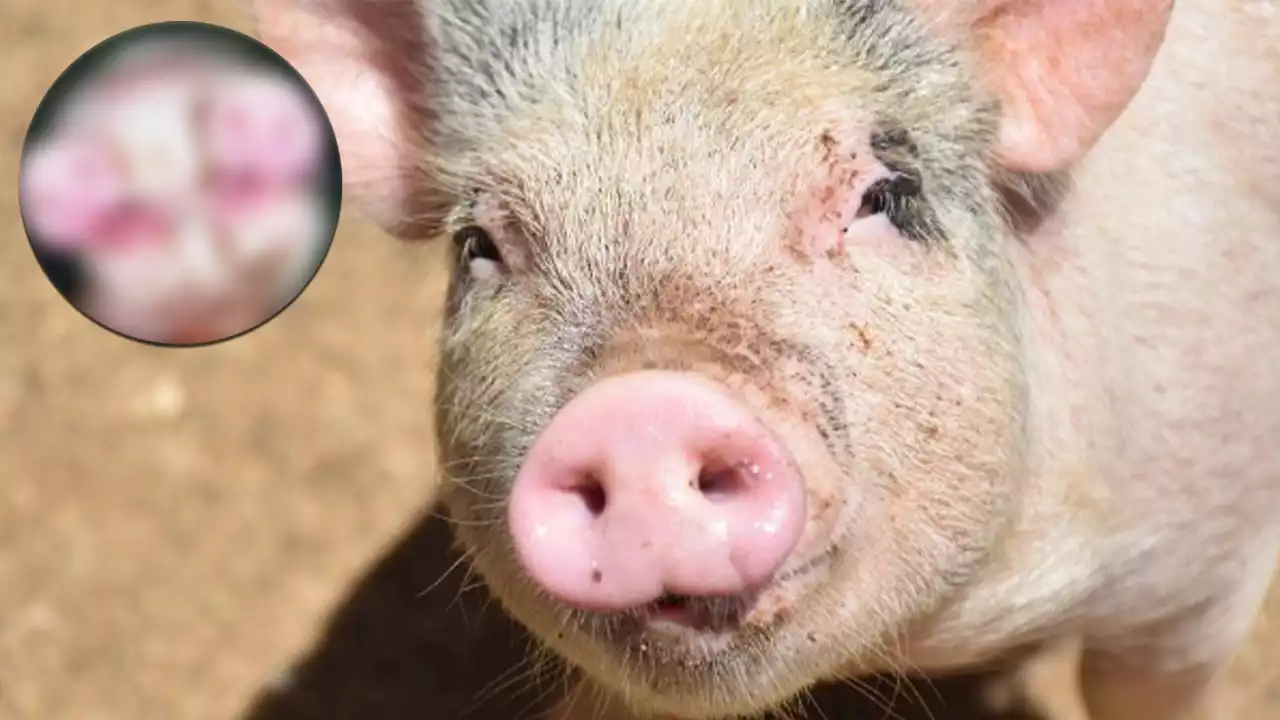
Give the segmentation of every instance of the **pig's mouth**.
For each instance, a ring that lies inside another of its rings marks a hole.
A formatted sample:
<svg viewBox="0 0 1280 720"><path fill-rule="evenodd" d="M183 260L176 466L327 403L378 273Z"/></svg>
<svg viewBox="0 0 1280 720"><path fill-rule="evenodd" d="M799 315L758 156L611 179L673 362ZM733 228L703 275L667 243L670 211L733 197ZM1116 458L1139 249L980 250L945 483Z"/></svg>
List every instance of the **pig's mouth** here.
<svg viewBox="0 0 1280 720"><path fill-rule="evenodd" d="M635 620L639 620L648 629L661 630L665 629L688 630L717 633L731 632L739 628L745 615L750 608L753 598L746 596L703 597L669 593L628 614Z"/></svg>
<svg viewBox="0 0 1280 720"><path fill-rule="evenodd" d="M821 579L821 569L830 564L838 554L838 544L833 543L811 557L778 574L771 582L759 588L742 594L721 596L696 596L669 592L642 606L618 613L595 616L605 621L603 627L592 624L613 646L625 648L627 654L646 657L650 663L666 664L687 669L734 652L734 647L757 647L778 632L789 616L794 603Z"/></svg>
<svg viewBox="0 0 1280 720"><path fill-rule="evenodd" d="M781 620L787 601L782 598L802 590L793 584L804 583L806 577L831 561L836 553L835 546L830 546L807 561L778 575L771 583L757 590L741 594L722 596L697 596L668 592L652 602L614 616L630 634L681 637L692 635L704 637L718 635L727 637L745 632L764 631Z"/></svg>

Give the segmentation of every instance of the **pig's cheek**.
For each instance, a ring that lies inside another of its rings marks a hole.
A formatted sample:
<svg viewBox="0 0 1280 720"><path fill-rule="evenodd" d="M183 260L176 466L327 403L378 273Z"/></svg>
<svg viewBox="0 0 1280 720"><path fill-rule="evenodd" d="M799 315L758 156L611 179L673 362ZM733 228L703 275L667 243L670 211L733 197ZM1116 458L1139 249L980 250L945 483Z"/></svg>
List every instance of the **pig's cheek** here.
<svg viewBox="0 0 1280 720"><path fill-rule="evenodd" d="M884 214L878 214L859 219L850 224L845 232L845 242L849 252L855 254L867 254L898 266L907 271L924 269L918 266L925 249L920 242L909 239L902 234Z"/></svg>
<svg viewBox="0 0 1280 720"><path fill-rule="evenodd" d="M792 564L809 563L825 552L855 523L863 498L861 487L845 466L845 458L837 456L818 430L816 408L796 405L772 422L804 480L806 492L806 517L804 530L793 553ZM812 396L814 389L796 387L794 393L796 397ZM803 369L797 368L788 375L794 378L806 377Z"/></svg>
<svg viewBox="0 0 1280 720"><path fill-rule="evenodd" d="M846 471L822 444L815 431L807 431L802 437L797 439L792 452L797 462L804 470L807 509L806 528L799 545L805 555L811 556L826 550L852 521L860 504L860 494L856 478L848 477Z"/></svg>

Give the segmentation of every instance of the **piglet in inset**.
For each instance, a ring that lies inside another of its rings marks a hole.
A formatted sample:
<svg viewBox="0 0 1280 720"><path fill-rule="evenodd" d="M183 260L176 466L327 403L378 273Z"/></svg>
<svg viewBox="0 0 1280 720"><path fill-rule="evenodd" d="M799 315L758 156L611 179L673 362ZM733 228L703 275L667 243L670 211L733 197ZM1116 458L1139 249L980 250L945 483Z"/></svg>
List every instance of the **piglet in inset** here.
<svg viewBox="0 0 1280 720"><path fill-rule="evenodd" d="M131 78L141 84L132 86L116 76L82 96L82 101L51 136L39 142L26 158L22 179L22 208L34 241L47 249L76 257L85 271L85 291L76 304L91 318L114 330L145 341L170 342L188 332L193 318L235 293L235 279L227 273L221 250L213 242L198 184L199 160L182 93L148 92L147 84L156 78ZM176 78L165 78L166 90L181 89Z"/></svg>
<svg viewBox="0 0 1280 720"><path fill-rule="evenodd" d="M269 318L299 291L319 260L322 234L314 172L320 157L322 126L302 92L283 81L196 54L182 55L167 47L128 58L80 94L55 135L31 153L24 176L24 213L37 241L80 258L87 274L87 295L80 303L87 314L112 329L142 340L171 343L212 341L247 330Z"/></svg>

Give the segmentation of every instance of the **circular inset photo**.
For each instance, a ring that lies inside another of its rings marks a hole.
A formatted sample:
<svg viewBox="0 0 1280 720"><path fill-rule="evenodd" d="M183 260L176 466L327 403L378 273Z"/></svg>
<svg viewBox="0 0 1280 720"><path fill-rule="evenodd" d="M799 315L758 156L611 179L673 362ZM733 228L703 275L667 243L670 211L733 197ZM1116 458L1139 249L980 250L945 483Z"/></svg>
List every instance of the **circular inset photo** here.
<svg viewBox="0 0 1280 720"><path fill-rule="evenodd" d="M341 200L341 168L333 129L315 93L284 59L254 38L220 26L191 22L169 22L138 27L107 39L78 58L54 83L37 109L24 143L19 182L19 202L24 225L39 263L60 293L78 310L104 328L144 343L175 346L203 345L230 339L262 326L293 302L317 274L336 232Z"/></svg>

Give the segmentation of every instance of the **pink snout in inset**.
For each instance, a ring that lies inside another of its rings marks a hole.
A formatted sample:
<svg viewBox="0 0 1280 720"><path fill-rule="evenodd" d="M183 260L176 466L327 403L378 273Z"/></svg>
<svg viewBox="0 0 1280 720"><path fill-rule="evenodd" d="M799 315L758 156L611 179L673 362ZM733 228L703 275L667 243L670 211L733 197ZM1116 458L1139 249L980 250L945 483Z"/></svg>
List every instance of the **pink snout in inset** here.
<svg viewBox="0 0 1280 720"><path fill-rule="evenodd" d="M667 594L698 596L735 596L763 585L778 571L799 539L805 520L805 487L786 450L753 414L712 381L690 374L644 370L608 378L588 387L561 409L535 441L512 488L508 512L515 549L526 573L546 591L566 604L586 610L615 611L643 606Z"/></svg>

